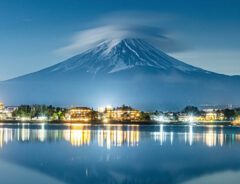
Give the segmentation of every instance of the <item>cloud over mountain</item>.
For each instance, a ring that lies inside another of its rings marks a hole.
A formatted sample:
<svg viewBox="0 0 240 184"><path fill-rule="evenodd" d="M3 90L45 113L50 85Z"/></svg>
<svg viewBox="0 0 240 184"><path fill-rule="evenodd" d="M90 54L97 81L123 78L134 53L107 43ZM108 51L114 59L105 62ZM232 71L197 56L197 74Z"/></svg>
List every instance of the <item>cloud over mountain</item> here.
<svg viewBox="0 0 240 184"><path fill-rule="evenodd" d="M143 39L150 43L159 49L167 53L172 52L177 52L182 51L187 49L186 45L178 41L170 36L171 32L163 27L164 23L172 20L174 16L168 15L149 13L147 14L139 12L121 12L119 13L109 14L106 16L101 18L97 21L90 24L87 28L76 33L73 37L70 44L64 47L57 50L57 53L63 54L69 56L73 55L78 54L86 50L91 48L104 41L115 40L122 40L128 38L134 38Z"/></svg>

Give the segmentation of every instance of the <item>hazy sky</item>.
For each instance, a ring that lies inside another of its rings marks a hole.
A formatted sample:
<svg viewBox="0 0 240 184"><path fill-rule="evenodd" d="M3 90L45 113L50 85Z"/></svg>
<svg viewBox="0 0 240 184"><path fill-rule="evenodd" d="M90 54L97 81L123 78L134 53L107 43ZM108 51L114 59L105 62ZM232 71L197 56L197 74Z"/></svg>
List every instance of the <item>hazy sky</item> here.
<svg viewBox="0 0 240 184"><path fill-rule="evenodd" d="M115 37L120 37L128 35L132 36L136 35L147 39L160 49L177 58L183 61L205 69L221 73L233 75L236 74L240 76L240 1L236 0L188 0L104 0L20 0L0 0L0 80L4 80L35 71L57 63L92 46L103 38L111 39Z"/></svg>

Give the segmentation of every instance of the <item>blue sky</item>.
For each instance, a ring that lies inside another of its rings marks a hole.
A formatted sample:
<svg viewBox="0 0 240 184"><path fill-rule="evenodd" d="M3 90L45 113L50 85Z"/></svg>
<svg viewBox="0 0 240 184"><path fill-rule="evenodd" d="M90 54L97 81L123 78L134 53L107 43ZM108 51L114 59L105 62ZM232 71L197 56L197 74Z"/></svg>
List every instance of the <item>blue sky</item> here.
<svg viewBox="0 0 240 184"><path fill-rule="evenodd" d="M82 33L90 33L100 29L107 35L112 35L112 26L120 25L121 27L136 31L146 36L155 28L168 38L168 43L157 42L159 48L171 55L183 61L205 69L221 73L233 75L240 75L240 2L236 0L211 0L207 1L201 0L169 0L167 1L155 0L90 0L86 1L74 0L1 0L0 6L0 80L4 80L35 71L57 63L77 53L81 51L82 44L87 44L80 39ZM74 44L78 46L71 50ZM147 25L149 29L142 29Z"/></svg>

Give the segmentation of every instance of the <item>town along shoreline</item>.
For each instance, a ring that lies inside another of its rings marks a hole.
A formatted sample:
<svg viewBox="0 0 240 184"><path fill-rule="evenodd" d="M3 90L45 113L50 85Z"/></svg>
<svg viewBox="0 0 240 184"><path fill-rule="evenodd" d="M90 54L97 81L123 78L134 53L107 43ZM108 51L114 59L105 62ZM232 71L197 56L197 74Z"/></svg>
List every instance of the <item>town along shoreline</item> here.
<svg viewBox="0 0 240 184"><path fill-rule="evenodd" d="M2 124L9 123L14 123L12 124L21 123L21 124L28 123L35 124L39 123L58 124L76 124L95 125L161 125L159 124L166 125L194 125L198 126L205 125L218 125L227 126L232 125L236 125L238 124L234 124L230 121L222 121L204 122L182 122L178 121L166 122L160 122L151 120L139 121L121 121L109 120L108 122L104 122L100 120L92 120L87 122L85 121L67 121L63 120L45 121L37 121L31 120L27 121L15 120L0 120L0 123L4 123Z"/></svg>

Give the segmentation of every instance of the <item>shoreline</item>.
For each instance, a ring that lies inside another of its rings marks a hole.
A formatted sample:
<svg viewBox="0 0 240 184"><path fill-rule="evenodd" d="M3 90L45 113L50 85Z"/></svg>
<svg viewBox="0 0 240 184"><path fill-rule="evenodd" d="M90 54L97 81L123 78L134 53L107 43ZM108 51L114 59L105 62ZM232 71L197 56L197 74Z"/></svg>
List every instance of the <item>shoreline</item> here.
<svg viewBox="0 0 240 184"><path fill-rule="evenodd" d="M58 124L65 124L69 123L75 125L73 124L98 125L114 124L117 125L157 125L161 124L166 125L177 125L175 126L182 125L191 125L195 126L202 125L216 125L229 126L229 125L236 126L230 121L222 121L204 122L192 122L194 123L175 121L177 122L159 122L150 120L148 121L114 121L114 120L107 122L108 123L98 120L86 122L84 121L67 121L63 120L47 121L37 121L31 120L27 121L15 120L0 120L0 123L4 124L6 123L10 123L14 124L19 123L24 123L35 124L39 123Z"/></svg>

